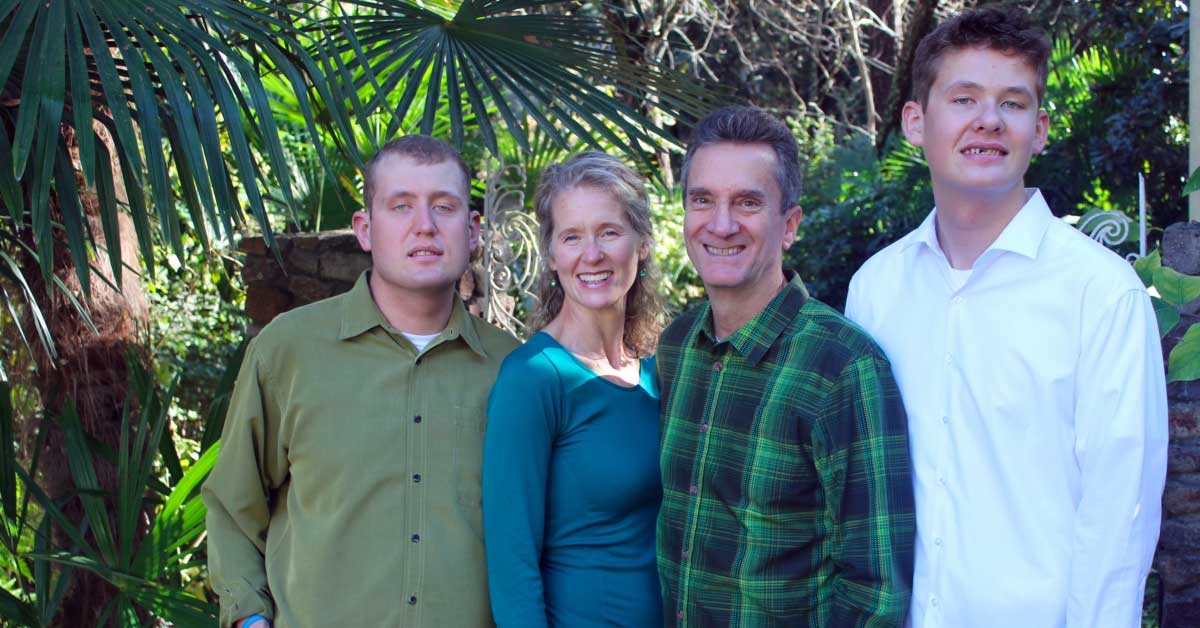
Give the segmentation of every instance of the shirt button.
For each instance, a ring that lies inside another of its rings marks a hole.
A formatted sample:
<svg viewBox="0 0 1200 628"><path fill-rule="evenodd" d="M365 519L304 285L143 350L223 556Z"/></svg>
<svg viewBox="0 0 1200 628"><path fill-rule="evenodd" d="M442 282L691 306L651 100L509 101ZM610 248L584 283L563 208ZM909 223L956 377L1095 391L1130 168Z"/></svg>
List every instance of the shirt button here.
<svg viewBox="0 0 1200 628"><path fill-rule="evenodd" d="M413 418L414 423L418 423L418 424L422 422L422 418L421 415L417 415Z"/></svg>
<svg viewBox="0 0 1200 628"><path fill-rule="evenodd" d="M682 550L681 555L682 558L686 559L689 555L689 551L685 549L686 550Z"/></svg>
<svg viewBox="0 0 1200 628"><path fill-rule="evenodd" d="M419 473L417 474L413 474L412 479L413 483L417 483L421 482L422 477Z"/></svg>
<svg viewBox="0 0 1200 628"><path fill-rule="evenodd" d="M962 296L955 296L953 300L954 304L958 305L963 303L964 299Z"/></svg>
<svg viewBox="0 0 1200 628"><path fill-rule="evenodd" d="M945 478L939 476L938 479L938 483L943 486L945 486L946 482L945 483Z"/></svg>
<svg viewBox="0 0 1200 628"><path fill-rule="evenodd" d="M721 362L714 362L713 365L713 369L718 372L722 371L723 366Z"/></svg>
<svg viewBox="0 0 1200 628"><path fill-rule="evenodd" d="M689 493L693 495L697 494L698 492L698 486L694 485L693 485L689 487Z"/></svg>
<svg viewBox="0 0 1200 628"><path fill-rule="evenodd" d="M700 431L703 432L707 432L709 428L709 424L707 423L702 423L700 427Z"/></svg>
<svg viewBox="0 0 1200 628"><path fill-rule="evenodd" d="M938 598L934 597L935 598L932 598L930 603L933 607L937 607L939 606L939 602Z"/></svg>
<svg viewBox="0 0 1200 628"><path fill-rule="evenodd" d="M413 534L411 537L411 541L414 543L418 543L420 541L420 537L419 534Z"/></svg>
<svg viewBox="0 0 1200 628"><path fill-rule="evenodd" d="M682 620L684 617L684 612L682 611L678 611L676 615L677 619Z"/></svg>
<svg viewBox="0 0 1200 628"><path fill-rule="evenodd" d="M417 597L414 595L410 595L407 600L408 604L411 605L415 605L417 602Z"/></svg>
<svg viewBox="0 0 1200 628"><path fill-rule="evenodd" d="M951 353L947 352L944 357L945 362L948 366L949 365L953 363L953 359Z"/></svg>
<svg viewBox="0 0 1200 628"><path fill-rule="evenodd" d="M942 418L941 419L944 424L948 424L949 420L949 417L947 416L942 416Z"/></svg>
<svg viewBox="0 0 1200 628"><path fill-rule="evenodd" d="M943 543L942 539L940 537L936 537L934 543L935 541L935 545L940 547Z"/></svg>

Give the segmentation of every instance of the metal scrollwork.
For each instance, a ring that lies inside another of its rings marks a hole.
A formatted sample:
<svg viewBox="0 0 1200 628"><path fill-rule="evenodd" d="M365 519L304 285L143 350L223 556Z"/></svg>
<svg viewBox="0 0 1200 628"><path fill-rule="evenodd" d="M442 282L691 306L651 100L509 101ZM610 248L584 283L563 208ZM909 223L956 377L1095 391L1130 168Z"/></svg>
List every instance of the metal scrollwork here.
<svg viewBox="0 0 1200 628"><path fill-rule="evenodd" d="M507 165L502 161L489 161L485 192L483 224L481 236L484 249L482 262L482 293L481 314L487 321L520 337L524 337L525 325L520 316L536 301L533 289L541 259L538 247L537 222L525 207L526 172L521 164Z"/></svg>
<svg viewBox="0 0 1200 628"><path fill-rule="evenodd" d="M1131 227L1133 222L1131 218L1119 211L1102 211L1098 210L1090 212L1081 218L1078 224L1078 229L1093 239L1109 247L1125 243L1129 240Z"/></svg>

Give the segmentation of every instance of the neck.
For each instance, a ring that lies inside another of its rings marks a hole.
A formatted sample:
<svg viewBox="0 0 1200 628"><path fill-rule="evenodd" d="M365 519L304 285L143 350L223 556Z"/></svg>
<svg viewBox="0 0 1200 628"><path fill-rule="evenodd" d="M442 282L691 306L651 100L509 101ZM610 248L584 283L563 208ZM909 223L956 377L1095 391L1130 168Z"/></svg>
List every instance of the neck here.
<svg viewBox="0 0 1200 628"><path fill-rule="evenodd" d="M436 334L444 329L451 315L456 296L452 285L442 291L416 291L400 289L384 283L377 273L372 272L369 279L372 298L389 324L403 332L420 335Z"/></svg>
<svg viewBox="0 0 1200 628"><path fill-rule="evenodd" d="M765 281L748 293L742 289L735 293L717 289L706 289L713 315L714 331L719 338L724 339L736 332L766 307L779 293L786 283L786 279L781 269L775 282Z"/></svg>
<svg viewBox="0 0 1200 628"><path fill-rule="evenodd" d="M993 195L981 195L977 193L963 196L934 193L937 210L935 225L938 242L952 268L963 270L971 269L980 256L999 236L1027 201L1023 187L1018 187Z"/></svg>
<svg viewBox="0 0 1200 628"><path fill-rule="evenodd" d="M594 310L572 305L571 301L565 301L562 310L543 330L574 354L590 359L607 361L613 368L620 368L629 357L630 353L624 344L625 312L624 304L601 310Z"/></svg>

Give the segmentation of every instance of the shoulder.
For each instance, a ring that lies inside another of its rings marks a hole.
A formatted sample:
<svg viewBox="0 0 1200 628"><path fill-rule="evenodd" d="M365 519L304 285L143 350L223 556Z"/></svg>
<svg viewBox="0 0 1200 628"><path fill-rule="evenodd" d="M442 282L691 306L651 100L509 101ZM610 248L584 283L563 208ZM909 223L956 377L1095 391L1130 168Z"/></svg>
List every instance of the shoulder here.
<svg viewBox="0 0 1200 628"><path fill-rule="evenodd" d="M1090 299L1113 300L1131 291L1145 291L1144 286L1130 263L1100 243L1093 240L1065 222L1056 219L1049 225L1039 257L1044 256L1044 262L1056 270L1069 269L1075 283L1082 288L1085 296Z"/></svg>
<svg viewBox="0 0 1200 628"><path fill-rule="evenodd" d="M708 311L708 304L706 300L692 306L672 321L661 333L658 348L660 355L664 347L673 347L681 344Z"/></svg>
<svg viewBox="0 0 1200 628"><path fill-rule="evenodd" d="M865 286L872 287L883 284L895 284L895 277L905 274L906 251L912 246L911 240L918 237L915 230L873 254L854 274L851 280L851 286Z"/></svg>
<svg viewBox="0 0 1200 628"><path fill-rule="evenodd" d="M344 301L346 294L341 294L293 309L278 315L260 331L251 344L252 352L257 355L274 355L283 357L303 346L311 346L312 341L336 340L339 335Z"/></svg>
<svg viewBox="0 0 1200 628"><path fill-rule="evenodd" d="M863 328L823 302L811 298L806 301L788 334L787 341L791 343L803 343L809 351L799 352L787 352L807 356L807 368L814 369L827 379L836 379L850 364L861 361L888 364L888 360L880 347Z"/></svg>
<svg viewBox="0 0 1200 628"><path fill-rule="evenodd" d="M523 389L541 389L548 385L556 385L561 381L560 364L562 356L555 355L555 347L545 334L535 334L528 341L513 348L503 360L497 382L504 381L511 385L518 385Z"/></svg>
<svg viewBox="0 0 1200 628"><path fill-rule="evenodd" d="M500 329L474 315L468 314L470 321L473 326L486 354L490 358L500 361L521 345L520 341L508 332Z"/></svg>

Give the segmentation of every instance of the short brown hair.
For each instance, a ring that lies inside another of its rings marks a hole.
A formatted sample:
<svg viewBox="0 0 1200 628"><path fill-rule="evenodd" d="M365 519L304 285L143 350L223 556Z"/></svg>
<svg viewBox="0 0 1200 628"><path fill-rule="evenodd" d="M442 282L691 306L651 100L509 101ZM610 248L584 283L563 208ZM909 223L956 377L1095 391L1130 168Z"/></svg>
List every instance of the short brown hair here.
<svg viewBox="0 0 1200 628"><path fill-rule="evenodd" d="M460 153L441 140L425 135L410 135L397 138L387 143L368 161L363 170L364 190L364 206L369 213L372 208L374 193L374 172L378 163L388 156L407 157L422 165L438 164L449 161L457 165L462 171L464 183L464 200L469 202L472 177L470 170Z"/></svg>
<svg viewBox="0 0 1200 628"><path fill-rule="evenodd" d="M941 24L921 40L914 57L911 99L925 107L942 57L946 52L967 48L983 48L1021 57L1037 74L1036 96L1040 107L1044 97L1048 73L1048 63L1051 47L1043 31L1032 23L1025 11L1012 7L989 7L963 13Z"/></svg>
<svg viewBox="0 0 1200 628"><path fill-rule="evenodd" d="M609 194L623 207L626 218L651 252L639 265L639 272L625 299L624 345L640 358L653 353L665 316L665 307L662 295L658 293L659 277L653 255L653 229L649 211L649 200L642 177L616 157L600 152L589 151L574 156L561 163L549 166L542 173L535 196L535 211L539 224L539 238L543 259L549 259L554 226L552 209L555 199L563 192L582 187ZM539 302L531 314L531 328L536 331L548 325L561 311L565 295L561 284L547 268L538 277L536 290Z"/></svg>

